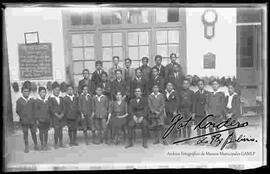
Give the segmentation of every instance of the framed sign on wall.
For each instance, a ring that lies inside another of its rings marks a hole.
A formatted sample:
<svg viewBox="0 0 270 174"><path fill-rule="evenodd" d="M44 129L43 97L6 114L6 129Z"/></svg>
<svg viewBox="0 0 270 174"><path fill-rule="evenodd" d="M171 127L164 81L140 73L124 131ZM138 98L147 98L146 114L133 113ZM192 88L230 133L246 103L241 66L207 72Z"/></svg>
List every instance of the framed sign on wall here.
<svg viewBox="0 0 270 174"><path fill-rule="evenodd" d="M203 58L203 65L204 69L215 69L216 65L215 59L216 61L216 55L212 53L208 53L204 55Z"/></svg>

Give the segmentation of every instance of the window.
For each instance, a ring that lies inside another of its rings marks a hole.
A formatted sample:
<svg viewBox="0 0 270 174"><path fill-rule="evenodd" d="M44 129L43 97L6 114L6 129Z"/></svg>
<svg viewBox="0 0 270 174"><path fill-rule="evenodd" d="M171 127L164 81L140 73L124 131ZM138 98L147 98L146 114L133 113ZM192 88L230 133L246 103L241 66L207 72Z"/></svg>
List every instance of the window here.
<svg viewBox="0 0 270 174"><path fill-rule="evenodd" d="M106 10L103 10L101 14L101 24L104 25L117 24L121 24L122 22L122 16L121 11L117 11L109 10L110 11Z"/></svg>
<svg viewBox="0 0 270 174"><path fill-rule="evenodd" d="M128 54L130 59L132 59L132 66L137 67L140 65L141 59L143 56L149 57L149 32L145 31L147 32L129 32L128 35Z"/></svg>
<svg viewBox="0 0 270 174"><path fill-rule="evenodd" d="M150 22L148 20L148 14L149 14L147 9L132 9L128 11L127 14L127 23L130 24L137 24L146 23Z"/></svg>
<svg viewBox="0 0 270 174"><path fill-rule="evenodd" d="M71 20L71 24L72 26L87 25L93 25L93 13L91 12L85 12L81 13L71 13L70 20Z"/></svg>
<svg viewBox="0 0 270 174"><path fill-rule="evenodd" d="M240 67L254 67L254 59L253 59L255 55L254 54L254 48L256 48L255 42L254 39L254 33L255 27L253 26L244 26L246 27L241 27L240 41L239 46L240 62Z"/></svg>
<svg viewBox="0 0 270 174"><path fill-rule="evenodd" d="M179 8L157 8L156 11L156 23L160 23L173 22L179 22Z"/></svg>
<svg viewBox="0 0 270 174"><path fill-rule="evenodd" d="M95 60L94 41L94 34L91 34L88 33L84 34L72 34L72 51L73 71L73 75L75 80L75 84L79 84L78 83L76 80L80 79L82 76L82 70L86 68L90 70L90 73L94 68L95 70Z"/></svg>
<svg viewBox="0 0 270 174"><path fill-rule="evenodd" d="M167 65L170 61L169 57L171 53L176 53L177 56L179 56L179 31L175 30L163 30L161 31L156 31L156 46L157 54L161 55L163 58L162 64L165 65Z"/></svg>
<svg viewBox="0 0 270 174"><path fill-rule="evenodd" d="M123 42L122 33L118 32L113 32L115 33L102 33L102 50L103 62L103 66L106 71L111 67L112 61L112 57L115 56L119 56L120 60L124 59L123 58Z"/></svg>

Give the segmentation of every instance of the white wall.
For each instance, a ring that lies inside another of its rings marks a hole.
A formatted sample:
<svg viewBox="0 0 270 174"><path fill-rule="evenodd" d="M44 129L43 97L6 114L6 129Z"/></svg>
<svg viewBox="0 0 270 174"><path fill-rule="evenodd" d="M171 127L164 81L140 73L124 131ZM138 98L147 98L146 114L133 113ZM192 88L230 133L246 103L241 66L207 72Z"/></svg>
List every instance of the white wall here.
<svg viewBox="0 0 270 174"><path fill-rule="evenodd" d="M64 48L62 27L62 23L61 8L7 8L5 11L6 25L9 62L10 74L10 78L11 82L19 81L19 71L18 48L18 44L24 43L24 33L27 32L37 31L39 34L39 38L40 42L50 42L52 45L53 72L53 80L62 81L65 79L65 71L64 52Z"/></svg>
<svg viewBox="0 0 270 174"><path fill-rule="evenodd" d="M66 78L65 70L64 51L61 9L59 8L7 8L5 11L6 23L6 27L7 41L9 62L10 78L11 83L15 82L19 82L20 87L22 82L19 78L19 71L18 48L18 44L24 43L24 33L27 32L37 31L39 34L39 38L40 42L50 42L52 45L53 76L53 81L56 80L60 82L64 81ZM16 105L16 100L21 96L20 92L15 93L11 87L11 92L13 111L13 120L18 122L19 118L15 111ZM46 86L47 80L42 81L38 81L42 86Z"/></svg>
<svg viewBox="0 0 270 174"><path fill-rule="evenodd" d="M186 27L187 35L187 74L193 75L204 76L236 76L236 8L215 8L218 16L218 19L215 25L215 36L210 41L204 37L204 26L201 19L202 15L204 12L205 8L186 8L187 29ZM213 52L216 56L216 69L203 69L203 55L209 52Z"/></svg>

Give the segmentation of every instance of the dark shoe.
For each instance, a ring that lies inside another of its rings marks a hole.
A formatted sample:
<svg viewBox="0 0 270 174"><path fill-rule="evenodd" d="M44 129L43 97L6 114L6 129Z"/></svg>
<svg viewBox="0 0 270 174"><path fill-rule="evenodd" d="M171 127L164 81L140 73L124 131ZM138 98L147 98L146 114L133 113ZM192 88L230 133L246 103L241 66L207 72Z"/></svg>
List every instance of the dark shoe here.
<svg viewBox="0 0 270 174"><path fill-rule="evenodd" d="M78 146L79 144L76 142L73 143L74 146Z"/></svg>
<svg viewBox="0 0 270 174"><path fill-rule="evenodd" d="M56 143L54 146L55 149L58 149L58 145Z"/></svg>
<svg viewBox="0 0 270 174"><path fill-rule="evenodd" d="M45 149L44 145L41 145L40 150L42 151L46 150Z"/></svg>
<svg viewBox="0 0 270 174"><path fill-rule="evenodd" d="M67 147L62 144L64 143L60 143L59 147L61 148L65 148Z"/></svg>
<svg viewBox="0 0 270 174"><path fill-rule="evenodd" d="M154 141L153 144L159 144L160 143L158 139Z"/></svg>
<svg viewBox="0 0 270 174"><path fill-rule="evenodd" d="M35 145L34 148L35 151L38 151L39 150L38 145Z"/></svg>
<svg viewBox="0 0 270 174"><path fill-rule="evenodd" d="M25 147L24 153L28 153L29 151L29 147Z"/></svg>
<svg viewBox="0 0 270 174"><path fill-rule="evenodd" d="M46 144L44 147L45 152L46 151L50 150L50 149Z"/></svg>
<svg viewBox="0 0 270 174"><path fill-rule="evenodd" d="M125 148L129 148L133 146L132 142L131 144L130 142L129 144L125 146Z"/></svg>
<svg viewBox="0 0 270 174"><path fill-rule="evenodd" d="M73 146L73 143L70 142L69 145L70 147Z"/></svg>
<svg viewBox="0 0 270 174"><path fill-rule="evenodd" d="M142 146L145 148L148 148L147 144L145 143L144 142Z"/></svg>

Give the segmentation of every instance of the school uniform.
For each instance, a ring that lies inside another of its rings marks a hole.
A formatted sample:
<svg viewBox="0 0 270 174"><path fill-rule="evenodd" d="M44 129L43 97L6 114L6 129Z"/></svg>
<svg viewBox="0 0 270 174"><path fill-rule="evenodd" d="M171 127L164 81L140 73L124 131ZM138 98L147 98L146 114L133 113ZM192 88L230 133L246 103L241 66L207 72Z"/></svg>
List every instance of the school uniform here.
<svg viewBox="0 0 270 174"><path fill-rule="evenodd" d="M135 77L135 69L130 67L131 68L125 68L123 74L124 72L124 80L127 82L131 82Z"/></svg>
<svg viewBox="0 0 270 174"><path fill-rule="evenodd" d="M119 134L119 130L121 129L125 129L126 123L127 122L126 117L122 118L118 118L117 116L122 116L128 113L128 109L127 104L125 101L121 101L121 103L119 103L116 101L112 101L110 105L110 109L111 117L109 123L112 129L113 136L116 140L114 141L118 141Z"/></svg>
<svg viewBox="0 0 270 174"><path fill-rule="evenodd" d="M151 74L152 70L150 66L146 65L148 66L142 66L144 65L140 66L140 69L142 73L143 79L146 79L144 80L149 81Z"/></svg>
<svg viewBox="0 0 270 174"><path fill-rule="evenodd" d="M171 82L173 84L174 88L177 92L179 95L181 92L184 76L181 72L173 72L169 74L168 75L167 82L165 83Z"/></svg>
<svg viewBox="0 0 270 174"><path fill-rule="evenodd" d="M180 94L179 95L179 108L180 112L184 119L185 120L189 119L191 116L192 111L193 107L193 102L194 92L192 90L188 89L182 89ZM191 124L189 124L184 128L183 129L183 138L190 137L191 135Z"/></svg>
<svg viewBox="0 0 270 174"><path fill-rule="evenodd" d="M94 87L95 89L94 83L90 80L92 79L83 79L79 81L78 88L78 94L81 94L83 89L82 89L84 85L87 85L88 87L88 93L93 94L94 92Z"/></svg>
<svg viewBox="0 0 270 174"><path fill-rule="evenodd" d="M55 113L60 114L64 114L64 105L63 98L59 96L56 96L52 94L48 99L49 111L51 117L52 123L53 128L54 126L54 134L55 148L57 148L58 142L60 143L60 147L63 147L63 135L62 130L63 128L66 124L66 120L65 116L61 117L62 118L57 117Z"/></svg>
<svg viewBox="0 0 270 174"><path fill-rule="evenodd" d="M225 95L224 93L220 91L215 91L217 92L212 92L208 95L206 105L206 112L209 116L209 114L213 114L214 117L209 117L209 121L211 121L217 123L218 123L224 120L225 110ZM212 131L212 129L209 130Z"/></svg>
<svg viewBox="0 0 270 174"><path fill-rule="evenodd" d="M42 148L46 148L48 139L48 131L50 127L50 116L49 111L48 100L47 99L43 99L39 97L39 98L36 99L35 104L35 115L38 122L38 124L40 140Z"/></svg>
<svg viewBox="0 0 270 174"><path fill-rule="evenodd" d="M159 76L163 78L165 78L165 66L163 66L162 64L159 66L155 65L154 67L153 65L153 68L157 68L158 70Z"/></svg>
<svg viewBox="0 0 270 174"><path fill-rule="evenodd" d="M142 92L143 97L144 96L147 96L148 94L148 90L147 81L143 78L142 77L140 78L136 77L132 82L131 84L131 88L130 93L133 99L135 96L135 89L137 88L141 88Z"/></svg>
<svg viewBox="0 0 270 174"><path fill-rule="evenodd" d="M237 121L237 120L241 114L240 107L240 97L237 93L233 93L231 96L230 94L226 97L225 102L225 107L226 105L225 111L226 115L228 114L232 114L231 119ZM235 129L231 129L233 130L229 130L228 132L229 136L231 134L233 134L233 138L236 139L236 136ZM235 143L231 143L228 147L235 148L233 149L237 148L237 144ZM232 126L228 126L228 128L234 127Z"/></svg>
<svg viewBox="0 0 270 174"><path fill-rule="evenodd" d="M83 129L84 131L89 130L93 129L92 128L92 116L91 118L92 112L92 104L93 106L92 102L93 98L88 92L86 95L82 93L79 97L78 104L79 110L81 114L83 114L84 117L85 118L80 121Z"/></svg>
<svg viewBox="0 0 270 174"><path fill-rule="evenodd" d="M172 62L168 64L167 64L165 68L165 76L166 78L170 76L169 75L173 73L173 68L174 64L177 64L179 67L179 71L182 75L183 74L182 70L182 66L178 63L177 62L173 63Z"/></svg>
<svg viewBox="0 0 270 174"><path fill-rule="evenodd" d="M199 124L199 122L206 116L205 105L206 107L207 98L209 94L209 92L203 89L204 90L197 90L194 95L193 102L193 107L192 111L195 115L195 125ZM206 133L205 129L201 130L198 127L197 132L198 135L204 134Z"/></svg>
<svg viewBox="0 0 270 174"><path fill-rule="evenodd" d="M102 143L104 138L106 141L107 135L108 134L103 132L106 131L106 126L107 128L106 123L109 110L109 102L108 98L104 95L99 95L101 96L95 95L93 98L93 107L92 107L94 115L93 121L94 125L94 129L99 135L99 142L97 143ZM96 140L94 140L95 142L96 144Z"/></svg>
<svg viewBox="0 0 270 174"><path fill-rule="evenodd" d="M149 94L151 90L152 92L152 89L154 85L158 85L159 89L160 92L163 93L164 93L165 87L165 83L164 78L160 77L161 76L157 76L155 77L151 77L151 78L148 84L149 90Z"/></svg>
<svg viewBox="0 0 270 174"><path fill-rule="evenodd" d="M111 92L112 90L112 94L114 101L116 98L116 94L119 90L121 92L123 96L126 95L126 97L129 97L130 87L125 80L121 79L120 80L116 79L112 82L111 86L112 88Z"/></svg>
<svg viewBox="0 0 270 174"><path fill-rule="evenodd" d="M166 116L165 123L166 125L170 124L172 117L173 119L174 113L178 113L179 101L179 96L175 90L170 91L170 92L166 90L165 91L165 95L164 93L165 99L165 106Z"/></svg>
<svg viewBox="0 0 270 174"><path fill-rule="evenodd" d="M137 125L141 128L142 132L143 146L146 147L147 147L147 129L148 123L147 119L148 111L148 103L146 98L142 97L138 98L135 98L131 99L130 103L128 123L128 137L129 141L127 146L125 147L129 147L133 146L133 134L134 130ZM137 124L133 118L134 116L138 119L142 117L143 118L141 122Z"/></svg>
<svg viewBox="0 0 270 174"><path fill-rule="evenodd" d="M94 84L99 84L102 80L101 74L102 76L103 73L107 73L103 70L95 70L92 74L91 80L93 83Z"/></svg>
<svg viewBox="0 0 270 174"><path fill-rule="evenodd" d="M78 99L75 95L66 95L63 100L64 102L64 112L67 122L69 138L70 138L70 145L77 145L76 141L77 139L77 130L79 118L80 116L79 117Z"/></svg>
<svg viewBox="0 0 270 174"><path fill-rule="evenodd" d="M22 96L16 102L16 112L19 116L20 118L20 122L22 127L24 140L25 146L25 152L28 152L29 150L28 133L28 129L30 129L32 137L32 139L35 145L35 149L37 150L37 146L36 127L36 119L34 115L34 106L35 100L31 98L26 98Z"/></svg>
<svg viewBox="0 0 270 174"><path fill-rule="evenodd" d="M104 95L110 100L112 100L112 92L111 94L112 87L112 83L110 81L106 80L105 82L101 81L99 84L99 86L103 87L102 88L103 94Z"/></svg>
<svg viewBox="0 0 270 174"><path fill-rule="evenodd" d="M114 81L116 78L115 74L115 70L120 69L122 72L122 79L125 79L124 72L125 71L124 68L123 68L119 66L115 67L114 65L113 67L109 68L108 73L108 77L110 81Z"/></svg>

